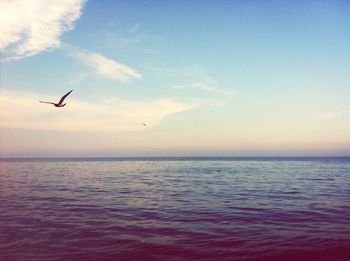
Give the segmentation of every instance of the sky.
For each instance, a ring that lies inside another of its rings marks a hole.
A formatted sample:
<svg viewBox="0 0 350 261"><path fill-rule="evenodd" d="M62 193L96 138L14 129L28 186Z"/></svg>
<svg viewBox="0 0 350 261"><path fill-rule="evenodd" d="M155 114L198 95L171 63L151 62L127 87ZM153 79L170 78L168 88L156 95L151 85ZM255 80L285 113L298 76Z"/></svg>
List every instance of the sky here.
<svg viewBox="0 0 350 261"><path fill-rule="evenodd" d="M350 1L281 1L239 0L197 1L173 0L169 1L45 0L0 0L0 157L187 156L350 156ZM37 102L41 100L57 102L63 95L73 89L67 98L65 107L60 108Z"/></svg>

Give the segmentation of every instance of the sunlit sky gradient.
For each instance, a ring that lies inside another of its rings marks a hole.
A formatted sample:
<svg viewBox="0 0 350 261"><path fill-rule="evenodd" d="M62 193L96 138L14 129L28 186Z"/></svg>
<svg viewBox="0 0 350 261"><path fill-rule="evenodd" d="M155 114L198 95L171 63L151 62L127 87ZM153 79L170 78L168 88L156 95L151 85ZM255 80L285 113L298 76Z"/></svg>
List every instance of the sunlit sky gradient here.
<svg viewBox="0 0 350 261"><path fill-rule="evenodd" d="M14 1L0 1L1 88L0 93L1 144L0 157L141 156L281 156L350 155L350 1L146 1L86 1L76 0L54 1ZM57 108L47 104L40 104L38 100L56 101L72 88L73 92L67 99L67 107Z"/></svg>

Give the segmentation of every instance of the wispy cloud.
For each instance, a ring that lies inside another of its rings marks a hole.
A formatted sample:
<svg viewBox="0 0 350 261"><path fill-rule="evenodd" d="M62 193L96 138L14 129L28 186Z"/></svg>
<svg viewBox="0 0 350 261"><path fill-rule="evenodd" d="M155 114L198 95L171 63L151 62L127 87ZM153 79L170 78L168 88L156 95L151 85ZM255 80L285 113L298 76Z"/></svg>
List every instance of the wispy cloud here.
<svg viewBox="0 0 350 261"><path fill-rule="evenodd" d="M202 82L211 83L215 83L215 80L210 76L209 76L208 72L201 67L195 64L191 64L193 65L189 65L177 67L166 67L168 68L161 67L154 65L152 65L152 69L156 71L158 71L167 75L175 78L186 79L194 79L199 80L199 78Z"/></svg>
<svg viewBox="0 0 350 261"><path fill-rule="evenodd" d="M140 24L135 24L128 28L119 28L121 27L113 22L112 23L108 23L102 28L96 31L90 33L90 37L93 37L95 39L102 39L99 43L102 47L108 50L115 50L116 48L120 48L124 50L131 50L135 52L146 54L158 55L162 55L164 58L164 53L161 52L159 48L154 48L156 43L164 42L166 39L165 37L148 33Z"/></svg>
<svg viewBox="0 0 350 261"><path fill-rule="evenodd" d="M5 59L10 60L33 55L50 48L55 48L59 47L61 43L59 38L64 32L72 29L75 21L80 17L82 8L85 0L16 0L6 1L0 1L0 50L5 52Z"/></svg>
<svg viewBox="0 0 350 261"><path fill-rule="evenodd" d="M134 79L137 79L143 77L139 73L127 66L123 64L119 63L100 54L86 51L76 51L72 52L72 56L79 60L85 64L95 69L97 74L103 77L117 80L123 82L130 82Z"/></svg>
<svg viewBox="0 0 350 261"><path fill-rule="evenodd" d="M46 97L31 93L8 91L0 90L0 115L1 127L63 131L96 132L140 131L158 124L167 116L195 108L200 103L185 103L172 99L144 99L139 101L131 100L124 100L116 97L112 99L104 100L98 103L91 103L71 97L67 100L67 106L62 109L58 109L50 105L37 103L39 99L46 100L52 100L52 97ZM146 128L141 124L146 123Z"/></svg>
<svg viewBox="0 0 350 261"><path fill-rule="evenodd" d="M313 117L315 119L331 119L338 118L344 116L348 114L348 111L344 110L340 110L342 111L336 111L330 112L332 111L324 112L319 112L314 114Z"/></svg>
<svg viewBox="0 0 350 261"><path fill-rule="evenodd" d="M185 91L196 91L196 95L206 96L210 95L209 101L207 98L207 103L212 104L218 104L222 105L236 96L236 93L231 90L226 89L219 86L216 80L208 74L206 70L196 65L189 65L191 66L186 66L175 68L155 69L160 70L171 78L173 78L173 82L177 82L172 87L176 89L181 89ZM213 94L217 94L214 97Z"/></svg>
<svg viewBox="0 0 350 261"><path fill-rule="evenodd" d="M65 84L70 84L68 85L75 84L88 76L88 73L84 72L80 72L82 73L79 73L73 78L65 82Z"/></svg>
<svg viewBox="0 0 350 261"><path fill-rule="evenodd" d="M203 91L207 91L207 92L223 94L232 96L233 98L234 94L234 93L230 91L220 88L219 88L215 85L198 82L194 82L192 83L180 85L175 85L174 88L181 89L190 89Z"/></svg>
<svg viewBox="0 0 350 261"><path fill-rule="evenodd" d="M101 37L105 39L104 44L106 46L113 46L113 48L117 48L128 47L131 45L136 44L140 42L145 39L146 39L146 37L143 32L140 32L140 26L139 24L135 24L135 25L125 30L120 29L116 31L115 28L115 24L111 25L108 25L99 32L94 32L94 33L97 37ZM108 30L107 32L105 31Z"/></svg>

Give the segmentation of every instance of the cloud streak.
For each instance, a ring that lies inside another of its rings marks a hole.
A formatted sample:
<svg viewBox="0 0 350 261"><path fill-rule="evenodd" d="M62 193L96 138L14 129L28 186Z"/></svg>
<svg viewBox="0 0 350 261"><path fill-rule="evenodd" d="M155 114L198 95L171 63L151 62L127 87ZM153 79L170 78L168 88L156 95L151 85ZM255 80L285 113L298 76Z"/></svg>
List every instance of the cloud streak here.
<svg viewBox="0 0 350 261"><path fill-rule="evenodd" d="M0 50L5 51L6 59L11 60L34 55L40 52L51 48L55 48L59 47L61 43L59 37L65 32L72 29L75 21L80 17L82 8L85 1L81 0L6 0L0 2Z"/></svg>
<svg viewBox="0 0 350 261"><path fill-rule="evenodd" d="M326 120L338 118L345 116L348 114L348 111L344 110L340 111L336 111L330 112L332 111L326 112L319 112L315 114L314 114L313 118L316 119L322 119Z"/></svg>
<svg viewBox="0 0 350 261"><path fill-rule="evenodd" d="M127 66L123 64L119 63L100 54L86 51L74 51L71 55L75 58L82 62L86 65L94 69L95 69L96 73L102 77L117 80L121 82L128 83L134 79L138 79L142 77L139 73Z"/></svg>
<svg viewBox="0 0 350 261"><path fill-rule="evenodd" d="M140 131L146 128L141 124L146 122L147 128L158 125L164 118L174 114L192 109L201 104L198 103L184 103L171 99L145 99L140 101L130 100L124 100L117 98L102 101L98 103L91 103L70 97L65 108L59 110L53 106L38 103L38 99L43 99L52 100L52 97L46 97L38 94L0 90L0 115L1 127L44 130L67 131L90 132L109 132L132 131Z"/></svg>
<svg viewBox="0 0 350 261"><path fill-rule="evenodd" d="M213 105L223 105L227 102L236 97L236 93L230 90L222 88L217 84L216 80L209 75L205 70L198 66L194 65L190 66L185 66L177 68L171 68L163 69L164 73L174 78L174 82L178 82L172 86L175 89L180 89L187 93L191 93L197 96L207 97L205 103Z"/></svg>
<svg viewBox="0 0 350 261"><path fill-rule="evenodd" d="M206 91L206 92L222 94L229 95L230 97L234 97L234 93L230 91L220 88L219 88L214 85L198 82L194 82L190 84L179 85L175 85L174 88L181 89L190 89L202 91Z"/></svg>

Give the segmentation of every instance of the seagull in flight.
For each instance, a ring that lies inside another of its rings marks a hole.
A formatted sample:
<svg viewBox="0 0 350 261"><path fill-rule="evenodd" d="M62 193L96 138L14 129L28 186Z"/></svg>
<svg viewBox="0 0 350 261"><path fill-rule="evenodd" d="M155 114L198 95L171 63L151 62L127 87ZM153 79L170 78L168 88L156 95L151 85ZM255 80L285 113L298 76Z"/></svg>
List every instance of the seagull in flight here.
<svg viewBox="0 0 350 261"><path fill-rule="evenodd" d="M65 102L63 105L63 103L65 99L73 90L70 91L63 96L58 103L48 102L43 101L39 101L39 102L44 103L52 104L56 107L63 107L67 104Z"/></svg>

